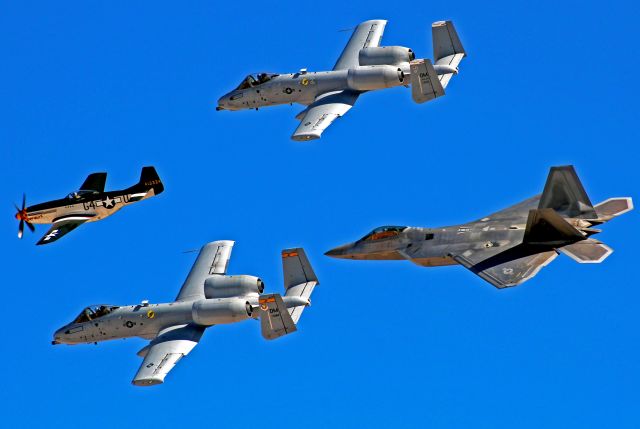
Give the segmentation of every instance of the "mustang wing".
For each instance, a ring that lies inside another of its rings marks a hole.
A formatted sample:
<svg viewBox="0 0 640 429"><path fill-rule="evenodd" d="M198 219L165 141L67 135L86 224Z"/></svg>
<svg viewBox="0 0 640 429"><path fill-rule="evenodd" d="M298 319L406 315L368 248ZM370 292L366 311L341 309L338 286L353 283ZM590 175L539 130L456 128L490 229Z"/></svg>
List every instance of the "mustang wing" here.
<svg viewBox="0 0 640 429"><path fill-rule="evenodd" d="M76 228L90 219L93 216L81 215L69 215L62 218L60 218L54 221L51 227L47 232L35 245L42 245L52 243Z"/></svg>
<svg viewBox="0 0 640 429"><path fill-rule="evenodd" d="M348 43L344 49L333 69L334 70L339 70L352 68L359 65L359 51L364 48L373 47L379 47L387 21L385 20L371 20L359 24L354 31Z"/></svg>
<svg viewBox="0 0 640 429"><path fill-rule="evenodd" d="M331 125L335 120L343 115L353 106L360 93L345 90L320 95L316 100L297 116L301 123L291 137L295 141L307 141L320 138L323 131Z"/></svg>
<svg viewBox="0 0 640 429"><path fill-rule="evenodd" d="M531 246L520 244L498 253L489 249L480 249L468 250L462 253L449 255L457 262L497 288L504 288L516 286L535 276L540 270L559 255L555 250L541 251Z"/></svg>
<svg viewBox="0 0 640 429"><path fill-rule="evenodd" d="M204 282L206 278L214 274L226 274L226 272L234 241L223 240L209 243L203 246L195 262L175 301L186 301L196 299L204 298Z"/></svg>
<svg viewBox="0 0 640 429"><path fill-rule="evenodd" d="M141 350L138 354L145 357L136 375L131 383L138 386L148 386L163 383L166 376L173 368L181 358L185 356L196 346L205 330L205 327L192 325L177 325L165 329L147 346Z"/></svg>
<svg viewBox="0 0 640 429"><path fill-rule="evenodd" d="M93 173L89 175L80 188L80 190L85 190L96 191L101 193L104 192L105 185L107 176L107 173L103 172L98 173Z"/></svg>

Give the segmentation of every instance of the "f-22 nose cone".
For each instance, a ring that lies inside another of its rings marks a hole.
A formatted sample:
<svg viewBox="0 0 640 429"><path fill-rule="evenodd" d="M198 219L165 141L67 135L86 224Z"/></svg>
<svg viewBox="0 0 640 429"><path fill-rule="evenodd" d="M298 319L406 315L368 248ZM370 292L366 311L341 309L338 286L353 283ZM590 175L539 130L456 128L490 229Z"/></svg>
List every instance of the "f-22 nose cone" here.
<svg viewBox="0 0 640 429"><path fill-rule="evenodd" d="M338 258L342 258L348 256L349 252L349 250L354 246L351 243L343 245L334 248L324 253L327 256Z"/></svg>

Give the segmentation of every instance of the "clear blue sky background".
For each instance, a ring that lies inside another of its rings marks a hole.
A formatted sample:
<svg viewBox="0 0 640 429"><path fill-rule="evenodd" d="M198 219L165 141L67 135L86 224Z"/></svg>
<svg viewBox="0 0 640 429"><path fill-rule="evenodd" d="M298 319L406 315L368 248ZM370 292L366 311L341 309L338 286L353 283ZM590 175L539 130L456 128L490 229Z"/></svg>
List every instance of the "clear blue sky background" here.
<svg viewBox="0 0 640 429"><path fill-rule="evenodd" d="M616 195L638 197L638 6L632 1L527 1L447 2L112 2L5 2L0 13L0 169L2 274L0 411L3 427L85 427L97 424L122 428L230 427L257 425L265 427L620 428L639 428L638 211L608 223L599 237L616 251L604 264L580 266L562 255L530 282L512 290L498 291L461 267L421 268L406 262L353 262L328 259L322 253L384 224L439 226L475 219L540 192L550 165L574 164L594 203ZM181 253L216 239L237 240L229 272L261 275L270 291L282 291L280 248L304 245L322 283L295 334L270 343L262 339L256 322L211 328L196 349L157 388L136 388L129 384L141 361L135 354L146 342L138 339L72 347L50 345L52 333L90 303L165 302L174 298L196 255ZM384 44L411 46L421 57L431 57L430 22L453 18L469 55L443 98L424 105L414 105L406 88L367 94L317 142L303 145L289 140L300 105L234 113L214 111L216 99L253 71L329 70L349 38L344 30L370 18L389 18ZM51 246L34 247L46 226L18 241L12 206L26 191L29 204L57 198L77 188L91 171L109 171L108 188L121 188L136 182L142 165L156 165L167 191L99 223L86 225Z"/></svg>

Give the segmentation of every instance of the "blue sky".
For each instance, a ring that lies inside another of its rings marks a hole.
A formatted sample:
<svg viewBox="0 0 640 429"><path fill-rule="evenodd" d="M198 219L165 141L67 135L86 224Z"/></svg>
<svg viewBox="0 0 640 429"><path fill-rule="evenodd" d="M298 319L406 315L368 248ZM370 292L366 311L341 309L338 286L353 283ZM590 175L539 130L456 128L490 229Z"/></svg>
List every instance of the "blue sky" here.
<svg viewBox="0 0 640 429"><path fill-rule="evenodd" d="M0 308L2 331L0 408L5 426L85 427L90 424L156 428L201 426L224 427L253 424L283 427L437 427L442 428L639 427L640 339L638 329L637 210L609 223L599 237L616 251L604 264L580 266L562 255L529 283L500 292L461 267L420 268L407 262L353 262L328 259L322 253L384 224L439 226L475 219L540 192L550 165L574 164L593 202L616 196L638 197L638 6L632 2L523 1L406 3L328 1L320 2L234 3L210 2L7 2L0 13L0 194L4 199L0 238L5 296ZM211 328L196 349L176 367L162 386L142 390L129 384L141 361L135 354L146 342L136 339L73 347L49 345L52 333L90 303L165 302L174 298L196 255L183 252L217 239L237 240L228 272L260 275L270 291L282 291L280 248L304 245L321 282L296 334L269 343L261 339L257 322ZM406 88L367 94L316 143L302 144L289 140L301 105L242 112L215 112L215 101L250 71L326 70L332 66L350 35L339 31L371 18L389 18L383 44L411 46L420 57L431 57L430 22L452 18L469 55L443 98L424 105L414 105ZM107 188L122 188L136 181L142 165L155 165L167 188L161 196L129 208L104 221L86 225L51 246L34 247L46 226L18 241L12 204L26 191L29 204L57 198L77 188L91 171L109 171Z"/></svg>

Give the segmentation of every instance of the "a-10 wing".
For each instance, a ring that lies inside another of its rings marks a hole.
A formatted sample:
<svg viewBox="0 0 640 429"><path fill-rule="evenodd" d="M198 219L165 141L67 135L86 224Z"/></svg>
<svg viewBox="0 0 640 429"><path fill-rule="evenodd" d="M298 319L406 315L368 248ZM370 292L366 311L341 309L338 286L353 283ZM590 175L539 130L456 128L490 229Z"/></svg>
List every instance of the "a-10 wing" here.
<svg viewBox="0 0 640 429"><path fill-rule="evenodd" d="M214 274L226 274L226 272L234 242L229 240L222 240L209 243L202 247L196 260L175 301L186 301L204 298L204 282L206 278Z"/></svg>
<svg viewBox="0 0 640 429"><path fill-rule="evenodd" d="M294 141L307 141L320 138L323 131L327 128L338 118L345 114L353 106L359 95L357 92L344 90L319 95L316 100L311 104L297 117L301 122L291 137Z"/></svg>
<svg viewBox="0 0 640 429"><path fill-rule="evenodd" d="M198 343L204 332L205 327L193 325L177 325L165 329L147 346L137 354L145 358L131 384L139 386L149 386L163 383L166 376L173 368L181 358L187 355Z"/></svg>
<svg viewBox="0 0 640 429"><path fill-rule="evenodd" d="M379 47L387 21L385 20L369 20L358 25L356 28L334 67L333 70L340 70L347 69L359 66L359 51L364 48L373 47Z"/></svg>

